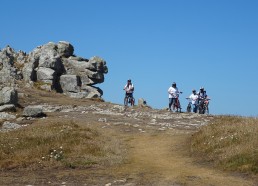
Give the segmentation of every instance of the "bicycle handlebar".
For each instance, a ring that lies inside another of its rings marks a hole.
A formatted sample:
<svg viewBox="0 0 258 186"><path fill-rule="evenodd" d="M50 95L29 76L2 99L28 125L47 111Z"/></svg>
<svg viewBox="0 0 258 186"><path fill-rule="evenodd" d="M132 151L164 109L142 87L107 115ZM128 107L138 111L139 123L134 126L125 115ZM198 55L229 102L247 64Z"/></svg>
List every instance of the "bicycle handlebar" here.
<svg viewBox="0 0 258 186"><path fill-rule="evenodd" d="M197 98L200 100L212 100L209 98ZM192 98L187 97L184 99L190 100Z"/></svg>

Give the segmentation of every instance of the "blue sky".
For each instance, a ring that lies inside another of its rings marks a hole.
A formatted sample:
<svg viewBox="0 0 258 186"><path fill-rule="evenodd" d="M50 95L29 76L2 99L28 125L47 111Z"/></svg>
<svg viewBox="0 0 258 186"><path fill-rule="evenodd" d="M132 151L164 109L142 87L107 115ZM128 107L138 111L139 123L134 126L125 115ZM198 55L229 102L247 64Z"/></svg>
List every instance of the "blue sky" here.
<svg viewBox="0 0 258 186"><path fill-rule="evenodd" d="M248 116L258 116L258 34L258 0L252 0L72 0L46 0L42 1L36 0L6 0L1 2L1 8L0 49L8 45L15 49L29 52L38 46L49 42L68 41L74 46L76 55L87 58L94 56L99 56L106 60L109 72L105 77L105 82L98 85L104 92L103 98L107 101L122 104L124 95L123 87L129 77L135 86L135 99L144 98L151 107L160 109L168 107L168 97L167 90L172 82L176 82L182 92L181 101L184 111L187 104L185 97L189 96L193 88L198 90L203 85L211 98L210 107L210 114L224 114Z"/></svg>

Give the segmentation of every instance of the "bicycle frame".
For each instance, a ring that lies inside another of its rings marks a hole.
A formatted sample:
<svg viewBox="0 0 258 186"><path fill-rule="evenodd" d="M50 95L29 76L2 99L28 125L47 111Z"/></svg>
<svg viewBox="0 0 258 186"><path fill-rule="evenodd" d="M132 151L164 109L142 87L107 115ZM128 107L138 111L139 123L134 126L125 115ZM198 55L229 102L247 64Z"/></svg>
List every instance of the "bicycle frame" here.
<svg viewBox="0 0 258 186"><path fill-rule="evenodd" d="M178 109L181 114L181 105L178 97L174 99L176 99L176 100L174 105L176 109L176 112L178 112Z"/></svg>
<svg viewBox="0 0 258 186"><path fill-rule="evenodd" d="M128 106L128 102L129 104L130 102L131 106L134 106L135 100L133 97L133 96L126 95L124 99L124 105L127 106Z"/></svg>
<svg viewBox="0 0 258 186"><path fill-rule="evenodd" d="M200 99L199 102L198 106L199 114L205 114L205 113L209 114L209 107L208 109L209 101L211 99L205 99L207 98L203 99Z"/></svg>

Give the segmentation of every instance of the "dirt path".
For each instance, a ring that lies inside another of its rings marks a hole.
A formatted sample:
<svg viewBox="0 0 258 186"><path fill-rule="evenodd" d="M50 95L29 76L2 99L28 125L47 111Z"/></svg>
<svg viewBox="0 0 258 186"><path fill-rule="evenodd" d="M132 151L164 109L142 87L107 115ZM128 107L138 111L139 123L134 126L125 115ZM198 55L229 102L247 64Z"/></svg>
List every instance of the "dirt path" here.
<svg viewBox="0 0 258 186"><path fill-rule="evenodd" d="M132 180L131 182L137 185L179 185L177 186L185 185L198 186L202 185L205 186L209 185L220 186L234 186L238 185L245 186L256 185L251 181L246 180L240 177L237 177L220 172L204 166L199 165L193 162L193 159L187 155L188 153L184 145L190 134L181 133L183 132L173 130L166 133L153 134L147 133L136 135L130 138L129 143L131 147L129 153L129 157L128 164L122 166L116 170L117 174L119 172L128 176L124 179Z"/></svg>

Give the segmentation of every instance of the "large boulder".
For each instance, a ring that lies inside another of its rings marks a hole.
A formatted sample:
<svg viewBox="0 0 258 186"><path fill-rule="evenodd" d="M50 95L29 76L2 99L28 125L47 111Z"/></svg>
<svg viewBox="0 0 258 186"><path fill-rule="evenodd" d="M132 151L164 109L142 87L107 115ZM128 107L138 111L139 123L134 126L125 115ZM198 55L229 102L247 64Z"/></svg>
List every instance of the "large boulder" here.
<svg viewBox="0 0 258 186"><path fill-rule="evenodd" d="M74 74L80 76L84 81L82 82L82 86L93 85L104 82L104 74L108 73L108 69L106 65L106 61L99 57L95 56L89 59L90 60L78 57L74 57L72 56L66 59L63 59L63 63L67 74Z"/></svg>
<svg viewBox="0 0 258 186"><path fill-rule="evenodd" d="M23 79L25 82L36 81L37 81L37 79L36 70L35 70L38 66L38 61L33 60L35 61L30 60L32 61L25 63L23 69L22 68Z"/></svg>
<svg viewBox="0 0 258 186"><path fill-rule="evenodd" d="M38 47L34 50L28 56L28 63L32 63L36 65L32 66L34 69L32 70L35 70L35 68L40 67L50 68L56 71L57 74L61 74L64 73L64 68L62 63L60 54L58 52L58 48L56 44L52 42L50 42L46 44Z"/></svg>
<svg viewBox="0 0 258 186"><path fill-rule="evenodd" d="M62 75L60 78L60 84L63 92L80 92L80 80L79 76L73 75Z"/></svg>
<svg viewBox="0 0 258 186"><path fill-rule="evenodd" d="M0 51L0 84L4 86L9 86L14 84L14 80L16 79L20 79L21 77L17 74L21 74L14 65L15 53L16 55L15 50L8 46L7 47Z"/></svg>
<svg viewBox="0 0 258 186"><path fill-rule="evenodd" d="M0 92L0 105L9 104L17 105L18 101L18 94L16 90L14 89L16 88L10 87L4 87Z"/></svg>
<svg viewBox="0 0 258 186"><path fill-rule="evenodd" d="M40 81L50 80L51 81L55 79L56 77L56 72L52 69L51 68L39 67L37 70L37 80Z"/></svg>
<svg viewBox="0 0 258 186"><path fill-rule="evenodd" d="M100 98L103 94L103 92L100 88L92 86L88 86L83 89L83 91L88 93L86 98Z"/></svg>
<svg viewBox="0 0 258 186"><path fill-rule="evenodd" d="M45 113L43 111L43 107L41 106L28 106L24 108L23 112L23 116L28 117L41 117L45 116Z"/></svg>
<svg viewBox="0 0 258 186"><path fill-rule="evenodd" d="M68 57L72 56L74 51L74 47L68 42L64 41L60 41L57 45L57 50L58 52L61 57Z"/></svg>

